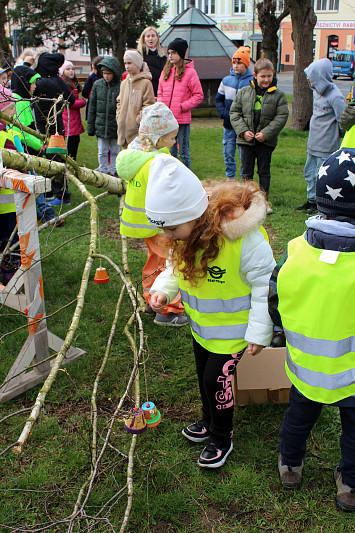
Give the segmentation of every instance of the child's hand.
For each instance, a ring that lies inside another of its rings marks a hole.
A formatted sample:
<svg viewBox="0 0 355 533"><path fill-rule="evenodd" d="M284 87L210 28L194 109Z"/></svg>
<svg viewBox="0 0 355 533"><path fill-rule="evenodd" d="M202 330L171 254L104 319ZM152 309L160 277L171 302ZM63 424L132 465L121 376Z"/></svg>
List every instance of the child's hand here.
<svg viewBox="0 0 355 533"><path fill-rule="evenodd" d="M160 313L166 304L167 302L167 298L165 294L161 292L158 292L153 294L151 298L150 305L154 312L159 313Z"/></svg>
<svg viewBox="0 0 355 533"><path fill-rule="evenodd" d="M255 139L259 142L264 142L266 139L265 135L261 132L259 132L255 134Z"/></svg>
<svg viewBox="0 0 355 533"><path fill-rule="evenodd" d="M254 137L254 133L252 131L248 130L249 131L244 132L244 137L247 142L250 142Z"/></svg>
<svg viewBox="0 0 355 533"><path fill-rule="evenodd" d="M254 356L261 352L261 351L264 347L265 346L254 344L248 344L248 354Z"/></svg>

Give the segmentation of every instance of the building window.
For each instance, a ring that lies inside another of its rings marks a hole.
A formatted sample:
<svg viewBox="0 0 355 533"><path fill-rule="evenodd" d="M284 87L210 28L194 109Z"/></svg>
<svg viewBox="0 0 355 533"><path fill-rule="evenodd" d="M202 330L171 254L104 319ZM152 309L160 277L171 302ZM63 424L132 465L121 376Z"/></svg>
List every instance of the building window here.
<svg viewBox="0 0 355 533"><path fill-rule="evenodd" d="M186 4L187 2L187 0L176 0L176 13L179 14L183 12L186 8L185 2Z"/></svg>
<svg viewBox="0 0 355 533"><path fill-rule="evenodd" d="M291 55L287 54L285 56L285 62L288 63L290 62L290 56Z"/></svg>
<svg viewBox="0 0 355 533"><path fill-rule="evenodd" d="M215 14L215 0L205 0L205 7L204 12L207 14Z"/></svg>
<svg viewBox="0 0 355 533"><path fill-rule="evenodd" d="M234 13L238 14L239 13L245 13L245 0L234 0Z"/></svg>
<svg viewBox="0 0 355 533"><path fill-rule="evenodd" d="M339 0L317 0L316 6L316 10L319 11L338 11L339 9Z"/></svg>
<svg viewBox="0 0 355 533"><path fill-rule="evenodd" d="M83 43L82 42L81 49L81 54L85 56L90 56L90 52L89 45L87 37ZM112 52L108 49L98 48L98 55L103 56L109 56L111 53Z"/></svg>

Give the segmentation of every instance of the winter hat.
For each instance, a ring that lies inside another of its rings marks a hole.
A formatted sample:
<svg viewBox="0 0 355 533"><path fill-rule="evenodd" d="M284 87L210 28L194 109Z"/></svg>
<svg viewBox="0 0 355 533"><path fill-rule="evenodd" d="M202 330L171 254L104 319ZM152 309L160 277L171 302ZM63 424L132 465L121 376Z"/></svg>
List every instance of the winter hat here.
<svg viewBox="0 0 355 533"><path fill-rule="evenodd" d="M74 64L70 61L66 60L63 64L59 69L59 74L62 75L63 75L65 69L69 67L73 67L75 70L75 68Z"/></svg>
<svg viewBox="0 0 355 533"><path fill-rule="evenodd" d="M162 102L158 102L143 109L142 114L142 119L139 128L139 136L149 138L155 147L159 139L163 136L179 128L179 125L171 110Z"/></svg>
<svg viewBox="0 0 355 533"><path fill-rule="evenodd" d="M251 48L242 46L238 48L238 49L234 54L232 58L232 59L236 59L243 63L247 68L249 67L250 63L250 49Z"/></svg>
<svg viewBox="0 0 355 533"><path fill-rule="evenodd" d="M330 155L323 163L319 170L316 185L316 202L318 210L331 218L341 220L350 219L355 220L355 148L344 148Z"/></svg>
<svg viewBox="0 0 355 533"><path fill-rule="evenodd" d="M167 49L172 50L176 52L180 55L182 59L184 59L188 46L188 44L186 40L179 38L177 38L170 42Z"/></svg>
<svg viewBox="0 0 355 533"><path fill-rule="evenodd" d="M15 103L11 90L5 87L0 86L0 111L4 111L9 107L15 104Z"/></svg>
<svg viewBox="0 0 355 533"><path fill-rule="evenodd" d="M143 65L143 58L141 54L138 51L134 50L126 50L124 56L124 62L126 59L130 59L139 69L141 72Z"/></svg>
<svg viewBox="0 0 355 533"><path fill-rule="evenodd" d="M145 203L146 214L149 221L152 225L163 228L182 224L199 218L206 211L208 204L207 194L198 178L182 163L177 159L170 155L161 153L155 156L150 167Z"/></svg>

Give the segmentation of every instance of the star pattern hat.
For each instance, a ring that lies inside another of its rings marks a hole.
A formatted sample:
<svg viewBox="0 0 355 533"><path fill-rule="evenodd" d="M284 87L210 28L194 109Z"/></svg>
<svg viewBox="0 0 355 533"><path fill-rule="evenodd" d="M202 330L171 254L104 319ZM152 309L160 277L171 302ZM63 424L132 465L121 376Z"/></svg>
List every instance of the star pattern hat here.
<svg viewBox="0 0 355 533"><path fill-rule="evenodd" d="M319 170L316 185L316 201L318 210L331 218L341 220L350 219L355 220L355 148L343 148L330 155L323 163Z"/></svg>

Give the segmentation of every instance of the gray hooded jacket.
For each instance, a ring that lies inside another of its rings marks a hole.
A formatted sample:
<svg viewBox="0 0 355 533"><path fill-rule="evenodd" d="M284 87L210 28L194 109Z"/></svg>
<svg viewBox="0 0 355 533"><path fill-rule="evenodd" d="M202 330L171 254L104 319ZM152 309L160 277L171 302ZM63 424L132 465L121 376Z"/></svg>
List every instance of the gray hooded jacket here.
<svg viewBox="0 0 355 533"><path fill-rule="evenodd" d="M307 77L313 86L313 113L311 118L307 148L307 152L311 155L318 157L326 157L340 148L340 137L339 126L340 116L345 106L345 100L340 91L332 81L332 65L329 59L324 58L311 63L304 71Z"/></svg>

